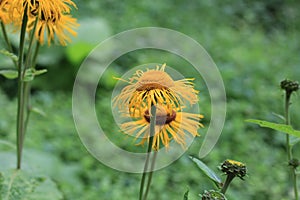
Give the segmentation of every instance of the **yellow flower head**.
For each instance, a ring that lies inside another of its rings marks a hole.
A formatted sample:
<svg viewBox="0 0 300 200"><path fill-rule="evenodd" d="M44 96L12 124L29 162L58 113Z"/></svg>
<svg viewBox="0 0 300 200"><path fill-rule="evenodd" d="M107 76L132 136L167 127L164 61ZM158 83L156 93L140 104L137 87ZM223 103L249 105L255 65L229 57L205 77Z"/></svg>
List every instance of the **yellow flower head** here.
<svg viewBox="0 0 300 200"><path fill-rule="evenodd" d="M198 99L197 95L198 91L194 90L193 83L189 81L194 79L184 79L175 81L164 71L166 64L165 64L160 67L157 65L156 69L147 69L147 71L138 70L129 81L119 79L129 83L129 85L125 86L117 97L114 98L114 106L118 105L119 109L124 109L124 105L128 109L130 114L132 115L136 112L142 113L141 105L145 103L149 109L151 105L162 104L168 105L168 108L173 108L180 107L184 104L183 99L187 100L191 104L197 103Z"/></svg>
<svg viewBox="0 0 300 200"><path fill-rule="evenodd" d="M9 14L9 17L16 27L20 28L21 26L24 13L25 9L28 8L26 14L28 18L27 31L33 31L35 22L38 19L35 31L35 36L38 41L42 44L47 36L48 46L54 40L56 35L61 45L66 45L66 43L70 41L69 35L76 36L76 32L73 29L77 27L78 25L75 18L72 18L69 14L71 10L70 6L76 7L75 3L70 0L1 0L5 3L9 4L7 10Z"/></svg>
<svg viewBox="0 0 300 200"><path fill-rule="evenodd" d="M226 175L233 176L237 176L243 180L244 176L248 175L247 174L247 169L245 164L241 162L233 160L227 159L222 163L220 167L221 171L225 173Z"/></svg>
<svg viewBox="0 0 300 200"><path fill-rule="evenodd" d="M11 14L15 12L18 12L23 18L23 14L26 7L27 7L27 14L29 18L31 14L32 15L37 16L40 18L48 18L54 15L58 15L60 13L66 14L64 13L70 13L71 8L69 7L72 6L76 8L76 4L74 3L70 0L1 0L4 2L8 2L10 5L9 13ZM12 19L17 21L21 19L19 19Z"/></svg>
<svg viewBox="0 0 300 200"><path fill-rule="evenodd" d="M152 149L157 150L161 147L160 143L168 149L169 147L169 143L173 140L179 144L184 148L186 143L185 140L186 133L189 133L192 137L199 136L197 132L199 127L203 127L203 125L199 122L203 115L191 113L183 112L178 108L171 110L166 105L162 105L156 105L156 110L155 132L153 138ZM143 115L129 115L129 113L125 114L125 117L132 120L121 124L121 129L127 134L133 136L137 139L140 138L140 142L136 145L142 145L146 142L149 142L150 137L150 110L143 106Z"/></svg>

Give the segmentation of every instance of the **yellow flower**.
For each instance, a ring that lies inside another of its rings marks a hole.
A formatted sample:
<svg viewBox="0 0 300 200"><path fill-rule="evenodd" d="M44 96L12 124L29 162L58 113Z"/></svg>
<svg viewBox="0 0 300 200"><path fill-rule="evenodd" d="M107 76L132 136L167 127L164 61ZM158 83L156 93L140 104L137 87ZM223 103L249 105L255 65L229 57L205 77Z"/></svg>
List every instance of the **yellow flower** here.
<svg viewBox="0 0 300 200"><path fill-rule="evenodd" d="M183 99L187 100L190 104L194 104L198 102L198 98L197 95L198 91L193 88L193 83L189 81L194 79L184 79L175 81L164 71L166 64L163 64L161 67L157 66L156 69L147 69L147 71L138 70L128 81L121 79L119 80L130 83L126 86L125 86L117 97L114 98L114 106L118 105L119 109L124 109L124 105L131 115L137 111L142 113L141 106L144 102L150 109L151 105L162 104L167 104L169 108L173 108L180 107L184 104Z"/></svg>
<svg viewBox="0 0 300 200"><path fill-rule="evenodd" d="M32 31L34 27L35 21L38 20L37 25L35 31L35 36L38 41L43 45L46 37L49 45L54 41L56 35L61 45L66 45L66 42L70 42L70 35L76 36L76 33L73 29L77 27L78 25L75 18L72 18L69 14L71 10L70 6L77 8L75 3L70 0L6 0L1 0L5 3L9 3L9 7L7 9L10 19L18 29L21 27L23 15L26 7L27 7L27 14L28 20L27 31Z"/></svg>
<svg viewBox="0 0 300 200"><path fill-rule="evenodd" d="M54 16L48 19L42 19L38 20L35 31L35 36L40 43L40 44L44 44L45 37L49 46L53 40L54 41L56 35L61 45L65 46L67 43L71 41L69 35L76 36L77 34L73 29L77 27L78 25L75 18L73 18L69 15L65 15L61 14L57 18ZM36 19L32 18L29 21L28 26L28 30L32 30L34 27L35 20Z"/></svg>
<svg viewBox="0 0 300 200"><path fill-rule="evenodd" d="M170 113L167 105L156 105L156 113L155 132L153 138L152 149L157 151L160 147L160 143L168 149L169 147L169 143L173 140L185 148L185 141L186 133L189 133L189 135L195 137L200 135L197 132L198 128L204 126L199 122L203 115L192 113L183 112L178 108L173 109ZM124 117L127 117L131 121L125 122L120 125L125 134L131 135L135 137L136 139L140 138L140 142L136 145L142 145L146 142L149 142L150 136L150 114L149 109L143 106L143 115L135 114L131 115L127 112Z"/></svg>
<svg viewBox="0 0 300 200"><path fill-rule="evenodd" d="M41 18L48 18L54 15L57 15L54 17L58 17L56 16L61 13L65 14L66 13L70 13L70 6L72 6L76 8L76 4L74 3L70 0L1 0L4 2L9 2L11 6L10 7L9 11L10 13L17 12L21 14L23 16L24 11L27 6L27 13L28 17L31 15L39 16L37 17ZM18 20L20 19L16 19L14 20Z"/></svg>
<svg viewBox="0 0 300 200"><path fill-rule="evenodd" d="M8 11L8 10L10 6L9 2L5 2L2 0L0 0L0 20L3 24L7 24L11 23L10 17Z"/></svg>

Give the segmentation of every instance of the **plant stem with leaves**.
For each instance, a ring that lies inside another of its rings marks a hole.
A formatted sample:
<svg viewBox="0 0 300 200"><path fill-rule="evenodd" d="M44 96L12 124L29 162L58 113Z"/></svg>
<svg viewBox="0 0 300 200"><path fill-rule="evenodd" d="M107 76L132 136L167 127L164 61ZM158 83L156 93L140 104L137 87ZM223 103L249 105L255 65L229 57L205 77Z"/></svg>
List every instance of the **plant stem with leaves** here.
<svg viewBox="0 0 300 200"><path fill-rule="evenodd" d="M34 69L34 67L38 53L39 45L37 45L33 54L32 53L33 46L34 40L34 34L37 22L36 19L34 27L29 37L29 46L26 53L26 58L25 53L26 30L27 26L28 18L26 14L28 8L25 8L22 23L20 35L19 51L17 67L18 71L18 92L17 99L18 97L17 120L17 125L16 129L17 139L16 146L17 144L17 169L21 169L22 158L23 146L28 122L31 108L30 103L30 80L27 80L27 72L30 68Z"/></svg>

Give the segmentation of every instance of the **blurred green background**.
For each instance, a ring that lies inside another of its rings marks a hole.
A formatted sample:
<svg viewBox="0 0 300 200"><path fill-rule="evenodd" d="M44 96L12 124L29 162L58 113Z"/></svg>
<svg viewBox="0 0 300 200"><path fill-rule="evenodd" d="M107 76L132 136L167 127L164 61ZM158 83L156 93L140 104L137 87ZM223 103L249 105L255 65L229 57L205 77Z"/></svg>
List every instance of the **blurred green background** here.
<svg viewBox="0 0 300 200"><path fill-rule="evenodd" d="M64 198L68 200L123 199L137 199L140 179L140 175L120 172L104 166L90 155L81 142L76 132L72 117L72 88L76 73L81 63L93 47L110 36L132 28L152 26L169 28L183 33L195 39L205 48L218 66L226 88L227 100L227 115L225 125L219 141L211 153L203 161L217 171L218 165L227 158L243 161L247 166L249 174L245 181L235 180L228 190L228 198L234 200L251 200L292 199L292 186L288 180L285 150L285 135L245 123L245 119L254 118L277 122L283 122L272 113L283 114L283 94L279 86L280 81L286 78L300 81L300 42L299 38L300 30L300 2L293 0L274 0L264 1L254 0L194 1L166 0L162 1L132 0L118 1L114 0L98 1L94 0L76 1L78 10L73 12L81 25L78 29L78 37L73 39L72 43L66 47L54 45L50 47L44 46L38 59L38 68L47 68L49 73L34 79L32 104L43 111L46 115L32 114L25 143L24 166L33 167L36 173L47 174L55 181ZM199 199L198 194L213 187L213 186L189 159L188 154L197 155L209 123L210 115L210 106L209 93L201 77L196 77L196 89L200 90L201 110L205 117L204 124L206 128L199 131L202 136L196 139L186 154L170 166L155 173L149 199L183 199L184 192L189 188L191 200ZM111 91L115 83L113 76L120 76L134 66L150 62L165 63L177 69L188 77L193 76L193 69L190 64L174 55L156 50L144 50L129 53L116 60L106 71L100 85L101 95L97 96L97 110L105 109L109 104ZM10 143L0 143L1 169L14 168L13 148L9 145L15 143L16 81L0 78L1 87L0 96L0 138ZM114 141L121 146L132 145L132 141L120 134L110 116L101 121L102 125L113 134ZM292 96L291 119L294 128L299 130L300 112L300 98L296 95ZM10 60L0 55L1 68L9 68ZM294 152L298 158L300 153Z"/></svg>

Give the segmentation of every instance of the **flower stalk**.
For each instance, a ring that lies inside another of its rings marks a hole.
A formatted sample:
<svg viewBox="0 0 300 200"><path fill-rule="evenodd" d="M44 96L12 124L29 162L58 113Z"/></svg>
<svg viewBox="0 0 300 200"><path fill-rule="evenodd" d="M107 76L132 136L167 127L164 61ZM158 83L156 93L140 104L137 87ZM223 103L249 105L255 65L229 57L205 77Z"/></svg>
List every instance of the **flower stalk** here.
<svg viewBox="0 0 300 200"><path fill-rule="evenodd" d="M290 115L289 110L291 95L293 93L286 90L285 99L285 123L286 125L290 125ZM298 195L297 178L296 167L292 165L291 166L291 171L293 180L293 184L294 190L295 200L297 200L299 199ZM290 161L294 159L293 157L292 148L290 142L290 135L288 134L286 134L286 140L287 156L289 164L290 162Z"/></svg>
<svg viewBox="0 0 300 200"><path fill-rule="evenodd" d="M154 153L151 164L149 175L147 184L146 189L144 196L144 200L146 200L149 192L152 179L153 172L155 164L156 159L158 152L156 151L154 151Z"/></svg>
<svg viewBox="0 0 300 200"><path fill-rule="evenodd" d="M221 190L221 193L225 194L228 188L228 187L232 181L235 177L235 175L233 174L228 174L226 178L225 182Z"/></svg>
<svg viewBox="0 0 300 200"><path fill-rule="evenodd" d="M297 91L299 87L298 83L297 82L293 82L288 80L285 80L281 82L281 85L282 89L285 89L285 107L284 105L285 111L285 123L286 125L290 125L290 118L289 107L291 103L290 101L292 92ZM298 187L297 178L296 165L292 165L288 164L291 166L291 172L293 181L293 185L295 200L297 200L299 199L298 194ZM290 143L290 135L288 134L286 134L286 143L287 153L288 163L291 163L292 160L294 160L292 152L292 147Z"/></svg>
<svg viewBox="0 0 300 200"><path fill-rule="evenodd" d="M18 98L17 119L17 132L16 130L17 138L17 169L21 169L21 163L23 147L25 131L24 121L25 107L25 85L24 80L25 72L25 68L23 64L24 56L24 49L26 30L28 19L27 14L26 16L27 10L27 5L24 11L24 16L22 20L22 24L20 36L19 52L18 61Z"/></svg>
<svg viewBox="0 0 300 200"><path fill-rule="evenodd" d="M26 70L30 68L30 67L34 68L39 49L39 45L37 45L33 55L32 52L33 44L35 40L34 35L38 18L36 19L34 27L29 37L29 46L27 50L27 54L24 60L25 41L26 31L28 20L26 13L27 11L27 6L24 11L24 16L22 20L22 24L20 36L20 47L18 61L18 100L17 123L17 169L21 169L23 147L27 126L28 125L31 108L30 101L30 93L31 89L30 82L25 80L26 76Z"/></svg>
<svg viewBox="0 0 300 200"><path fill-rule="evenodd" d="M157 152L155 153L152 161L151 168L149 173L147 172L150 158L150 155L152 151L153 139L154 134L155 135L156 116L156 106L152 105L151 107L150 124L150 131L149 142L148 146L146 159L144 169L142 176L139 195L139 200L145 200L147 199L147 195L149 191L150 186L152 177L152 171L154 167L154 164ZM144 196L143 197L144 191L145 180L147 175L147 174L149 174L146 191Z"/></svg>

